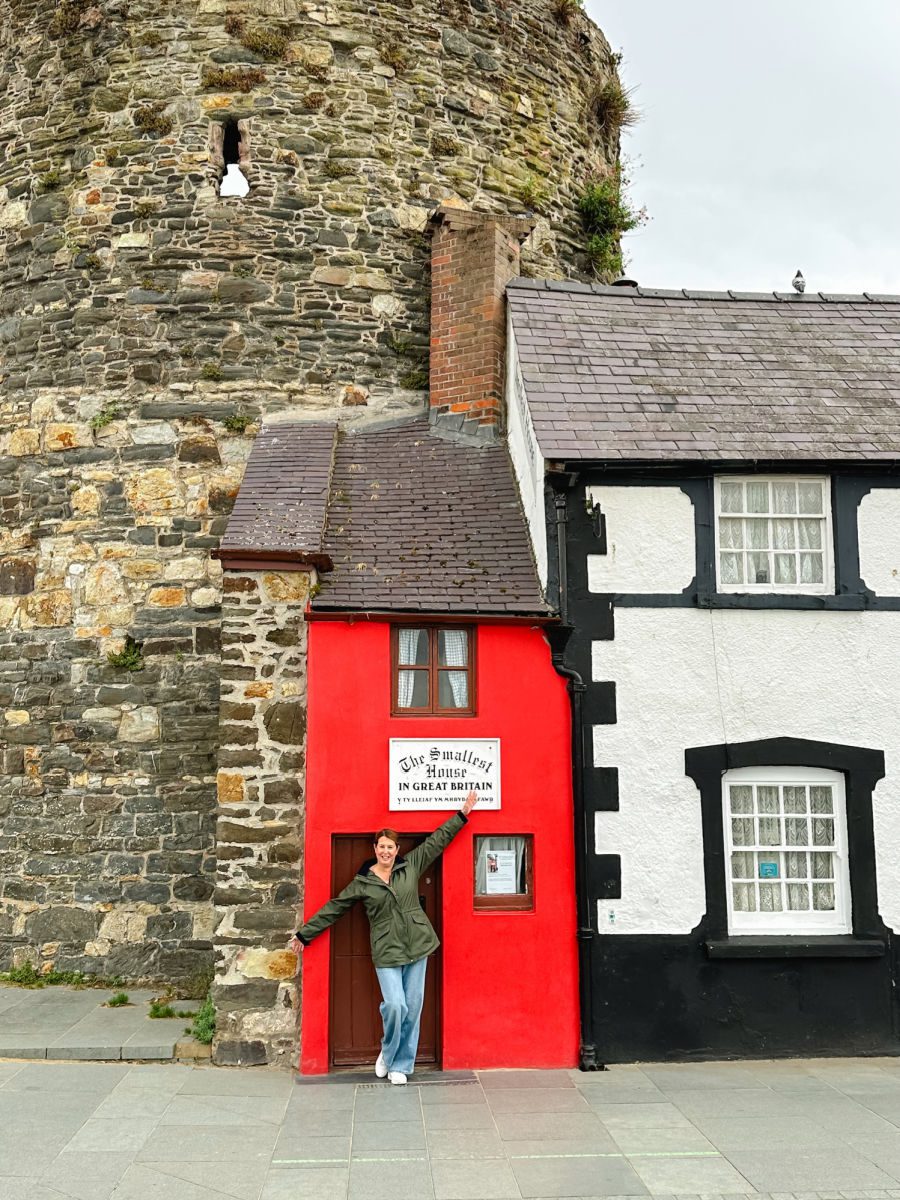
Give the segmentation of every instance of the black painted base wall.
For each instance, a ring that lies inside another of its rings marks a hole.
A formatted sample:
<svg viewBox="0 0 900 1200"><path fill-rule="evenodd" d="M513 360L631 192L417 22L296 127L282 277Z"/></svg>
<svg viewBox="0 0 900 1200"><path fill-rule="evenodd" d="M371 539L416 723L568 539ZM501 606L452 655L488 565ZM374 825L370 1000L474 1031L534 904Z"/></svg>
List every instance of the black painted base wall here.
<svg viewBox="0 0 900 1200"><path fill-rule="evenodd" d="M900 978L897 941L889 937L885 955L877 958L813 959L709 959L703 940L695 935L683 937L596 936L593 948L594 1035L599 1060L605 1063L857 1055L900 1055L900 1017L893 983Z"/></svg>

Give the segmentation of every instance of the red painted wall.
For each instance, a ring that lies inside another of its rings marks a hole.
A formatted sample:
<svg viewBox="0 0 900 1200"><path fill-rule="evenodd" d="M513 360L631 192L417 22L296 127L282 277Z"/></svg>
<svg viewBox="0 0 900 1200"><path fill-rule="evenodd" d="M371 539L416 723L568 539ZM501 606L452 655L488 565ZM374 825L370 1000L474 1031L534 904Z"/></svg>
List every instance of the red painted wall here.
<svg viewBox="0 0 900 1200"><path fill-rule="evenodd" d="M309 708L304 912L307 918L330 897L332 833L368 833L387 823L401 831L430 832L451 813L387 812L389 737L497 737L501 738L502 811L474 811L467 826L448 848L443 861L443 941L442 1060L443 1068L557 1067L578 1065L578 1000L569 706L564 682L551 667L549 649L539 628L482 624L477 630L477 717L390 717L390 625L380 622L312 621L309 632ZM473 911L473 834L534 834L535 911L497 914ZM329 932L304 950L300 1070L307 1074L328 1071Z"/></svg>

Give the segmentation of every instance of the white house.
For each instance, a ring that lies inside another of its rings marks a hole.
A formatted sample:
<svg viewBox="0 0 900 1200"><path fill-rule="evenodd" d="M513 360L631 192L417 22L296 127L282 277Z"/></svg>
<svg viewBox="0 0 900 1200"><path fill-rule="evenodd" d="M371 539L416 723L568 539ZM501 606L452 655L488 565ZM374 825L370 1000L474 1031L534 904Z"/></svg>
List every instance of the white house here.
<svg viewBox="0 0 900 1200"><path fill-rule="evenodd" d="M896 1054L900 898L900 297L678 292L521 279L510 284L507 395L509 441L541 578L570 630L563 661L584 682L573 689L584 748L573 768L587 815L583 852L584 886L589 900L590 1024L597 1061L804 1054Z"/></svg>

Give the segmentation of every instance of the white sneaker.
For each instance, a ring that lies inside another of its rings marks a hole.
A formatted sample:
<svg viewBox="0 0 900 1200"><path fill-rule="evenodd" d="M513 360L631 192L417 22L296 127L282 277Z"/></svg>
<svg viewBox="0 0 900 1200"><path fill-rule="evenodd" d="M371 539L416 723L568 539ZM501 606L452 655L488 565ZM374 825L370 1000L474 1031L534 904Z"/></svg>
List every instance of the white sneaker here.
<svg viewBox="0 0 900 1200"><path fill-rule="evenodd" d="M390 1071L388 1075L389 1080L392 1085L405 1085L407 1082L407 1076L403 1073L394 1071Z"/></svg>
<svg viewBox="0 0 900 1200"><path fill-rule="evenodd" d="M382 1053L379 1054L375 1064L375 1076L382 1079L388 1075L388 1068Z"/></svg>

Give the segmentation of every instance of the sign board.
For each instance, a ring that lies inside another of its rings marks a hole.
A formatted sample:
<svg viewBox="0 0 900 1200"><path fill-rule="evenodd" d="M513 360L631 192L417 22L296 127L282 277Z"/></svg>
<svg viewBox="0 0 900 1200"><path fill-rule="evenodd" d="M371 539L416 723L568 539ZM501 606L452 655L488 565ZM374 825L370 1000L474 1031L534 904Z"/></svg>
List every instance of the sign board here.
<svg viewBox="0 0 900 1200"><path fill-rule="evenodd" d="M485 893L489 895L494 894L514 895L518 893L518 873L516 867L517 854L515 850L494 850L486 852Z"/></svg>
<svg viewBox="0 0 900 1200"><path fill-rule="evenodd" d="M779 878L778 862L767 862L759 862L759 878Z"/></svg>
<svg viewBox="0 0 900 1200"><path fill-rule="evenodd" d="M479 809L500 810L500 739L393 739L389 742L389 809L393 811L458 809L471 789L479 795Z"/></svg>

